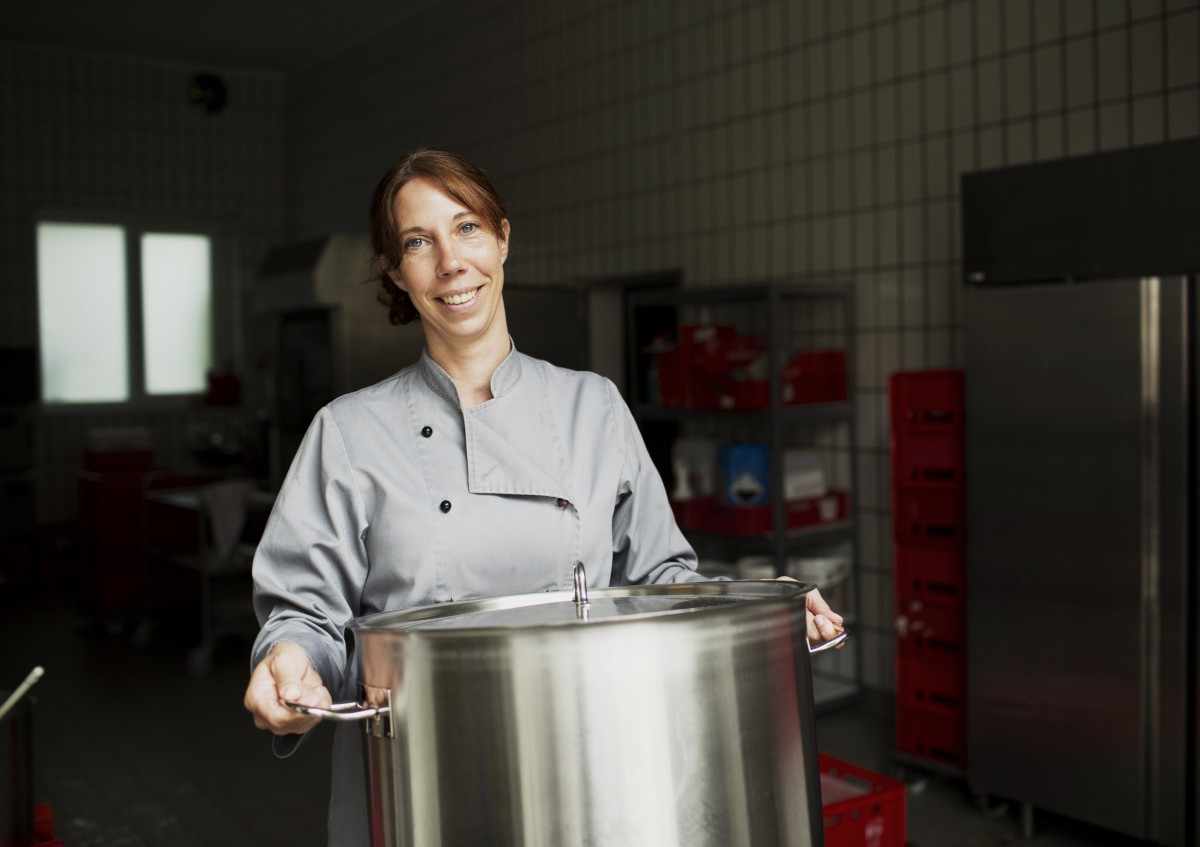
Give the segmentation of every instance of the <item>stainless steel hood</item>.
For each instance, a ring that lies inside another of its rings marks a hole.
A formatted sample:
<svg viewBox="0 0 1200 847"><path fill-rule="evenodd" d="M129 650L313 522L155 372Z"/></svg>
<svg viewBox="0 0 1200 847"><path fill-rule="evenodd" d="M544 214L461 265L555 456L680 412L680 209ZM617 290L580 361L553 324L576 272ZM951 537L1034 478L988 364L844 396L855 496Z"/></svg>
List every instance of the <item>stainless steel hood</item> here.
<svg viewBox="0 0 1200 847"><path fill-rule="evenodd" d="M252 308L255 314L264 318L274 317L284 332L304 314L310 321L321 311L327 314L333 396L368 385L388 376L417 359L424 341L418 326L398 327L389 323L387 309L378 299L380 290L373 273L373 256L367 234L342 232L284 244L272 250L262 264L253 287Z"/></svg>
<svg viewBox="0 0 1200 847"><path fill-rule="evenodd" d="M283 244L272 249L259 268L253 288L253 307L256 313L275 312L323 306L341 306L346 296L357 287L374 289L367 281L371 276L372 258L369 240L365 234L336 233Z"/></svg>
<svg viewBox="0 0 1200 847"><path fill-rule="evenodd" d="M280 245L270 252L260 268L250 293L251 333L260 337L270 366L269 403L273 424L272 479L279 479L316 410L337 396L378 382L418 359L424 341L419 324L399 327L389 323L387 309L378 299L380 289L372 274L373 258L368 236L358 233L336 233Z"/></svg>

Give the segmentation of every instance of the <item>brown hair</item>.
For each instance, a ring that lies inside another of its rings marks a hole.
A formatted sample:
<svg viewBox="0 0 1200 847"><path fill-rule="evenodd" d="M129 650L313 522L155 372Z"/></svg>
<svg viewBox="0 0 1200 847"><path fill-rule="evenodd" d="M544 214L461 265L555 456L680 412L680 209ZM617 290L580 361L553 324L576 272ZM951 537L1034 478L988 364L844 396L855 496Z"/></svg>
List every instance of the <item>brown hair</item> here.
<svg viewBox="0 0 1200 847"><path fill-rule="evenodd" d="M407 294L388 277L387 269L399 267L402 257L402 244L398 236L398 224L394 210L396 194L413 178L425 178L436 184L441 190L481 218L481 225L499 239L503 237L503 223L507 217L501 200L488 174L481 168L460 155L424 146L408 152L387 172L377 185L371 203L370 216L371 242L378 269L378 278L382 289L378 299L389 308L389 321L393 324L406 324L420 317Z"/></svg>

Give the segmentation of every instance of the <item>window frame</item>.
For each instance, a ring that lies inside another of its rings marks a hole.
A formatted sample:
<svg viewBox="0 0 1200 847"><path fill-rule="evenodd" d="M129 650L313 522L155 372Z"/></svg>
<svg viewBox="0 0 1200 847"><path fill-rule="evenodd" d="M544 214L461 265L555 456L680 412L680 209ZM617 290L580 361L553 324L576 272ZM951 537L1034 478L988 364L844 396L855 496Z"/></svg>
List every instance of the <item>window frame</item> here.
<svg viewBox="0 0 1200 847"><path fill-rule="evenodd" d="M211 368L218 372L237 365L242 357L235 330L243 311L240 299L235 294L233 261L236 251L234 241L225 222L202 217L161 214L130 214L53 209L39 211L34 218L31 235L35 258L38 254L38 230L44 223L122 227L125 253L126 338L129 397L124 400L100 401L49 401L45 400L40 365L38 373L38 405L43 411L58 414L71 414L138 409L169 409L189 406L205 395L205 391L150 395L146 388L141 239L144 234L181 234L207 236L210 241L211 296L210 321ZM39 359L42 355L40 281L35 267L35 290L34 303Z"/></svg>

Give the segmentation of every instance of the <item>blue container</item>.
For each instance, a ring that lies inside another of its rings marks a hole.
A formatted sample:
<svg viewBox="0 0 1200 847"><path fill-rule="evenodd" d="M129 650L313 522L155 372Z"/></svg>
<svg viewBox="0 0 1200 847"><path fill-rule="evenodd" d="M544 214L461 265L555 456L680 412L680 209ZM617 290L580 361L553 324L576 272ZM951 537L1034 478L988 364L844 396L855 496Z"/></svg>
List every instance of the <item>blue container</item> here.
<svg viewBox="0 0 1200 847"><path fill-rule="evenodd" d="M749 442L743 443L723 443L719 449L719 460L722 481L720 499L725 504L744 507L760 505L769 501L769 450L765 444Z"/></svg>

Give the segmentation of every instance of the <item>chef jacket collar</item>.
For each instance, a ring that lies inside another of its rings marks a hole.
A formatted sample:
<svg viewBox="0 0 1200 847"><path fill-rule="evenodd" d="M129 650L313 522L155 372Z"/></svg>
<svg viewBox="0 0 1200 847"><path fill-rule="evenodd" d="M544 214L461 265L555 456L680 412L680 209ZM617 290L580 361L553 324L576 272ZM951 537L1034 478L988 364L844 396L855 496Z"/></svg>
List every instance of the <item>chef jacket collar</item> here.
<svg viewBox="0 0 1200 847"><path fill-rule="evenodd" d="M444 369L431 358L426 347L422 349L419 364L424 380L432 390L460 408L461 404L457 389L452 379ZM498 398L513 390L519 382L521 371L520 359L516 354L515 344L510 336L510 351L493 373L490 381L493 398Z"/></svg>

